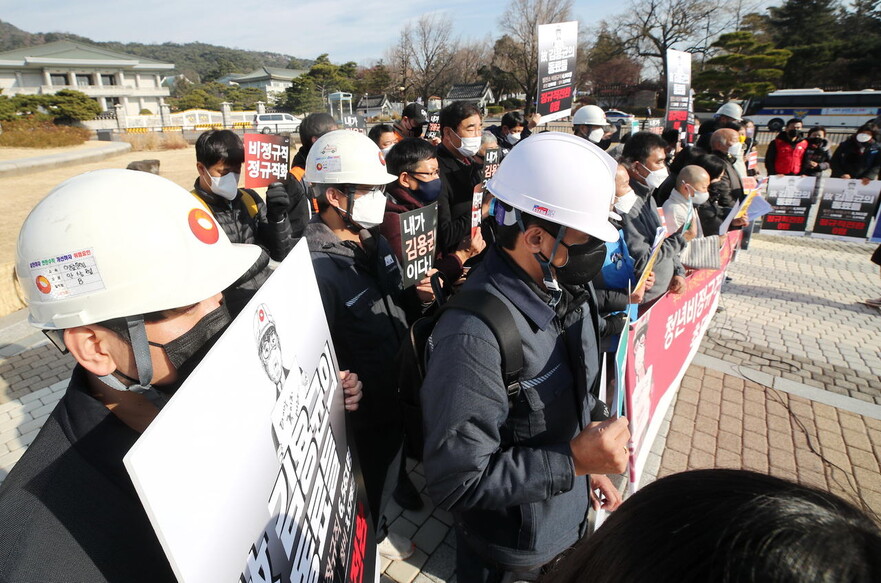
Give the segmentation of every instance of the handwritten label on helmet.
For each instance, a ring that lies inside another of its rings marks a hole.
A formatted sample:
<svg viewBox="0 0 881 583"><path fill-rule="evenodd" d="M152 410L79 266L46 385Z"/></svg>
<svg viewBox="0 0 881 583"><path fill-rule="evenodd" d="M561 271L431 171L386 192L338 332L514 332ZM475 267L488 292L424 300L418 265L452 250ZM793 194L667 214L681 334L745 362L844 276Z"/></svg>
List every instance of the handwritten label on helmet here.
<svg viewBox="0 0 881 583"><path fill-rule="evenodd" d="M555 216L555 211L543 206L538 205L534 205L532 209L533 213L551 217Z"/></svg>
<svg viewBox="0 0 881 583"><path fill-rule="evenodd" d="M29 262L31 279L39 292L50 299L58 299L76 296L101 290L105 287L97 266L93 250L87 249Z"/></svg>
<svg viewBox="0 0 881 583"><path fill-rule="evenodd" d="M204 208L193 208L188 215L188 223L191 230L198 240L206 244L215 244L219 239L219 229L213 217Z"/></svg>

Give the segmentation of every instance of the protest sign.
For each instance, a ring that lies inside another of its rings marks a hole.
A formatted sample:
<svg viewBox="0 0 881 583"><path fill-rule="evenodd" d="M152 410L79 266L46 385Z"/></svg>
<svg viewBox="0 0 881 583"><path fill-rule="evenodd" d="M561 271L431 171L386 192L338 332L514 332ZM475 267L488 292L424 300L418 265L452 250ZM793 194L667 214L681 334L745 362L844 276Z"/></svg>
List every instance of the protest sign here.
<svg viewBox="0 0 881 583"><path fill-rule="evenodd" d="M876 215L874 229L870 239L871 242L881 242L881 207L879 207L878 214Z"/></svg>
<svg viewBox="0 0 881 583"><path fill-rule="evenodd" d="M866 239L873 212L876 208L881 192L881 181L872 181L865 185L858 179L826 178L824 182L822 199L819 204L816 220L813 230L815 236L823 238L838 238L862 241Z"/></svg>
<svg viewBox="0 0 881 583"><path fill-rule="evenodd" d="M437 202L399 215L401 238L402 278L404 288L409 287L419 282L431 268L434 262L436 243L437 215Z"/></svg>
<svg viewBox="0 0 881 583"><path fill-rule="evenodd" d="M691 94L691 65L692 55L686 52L668 49L667 54L668 71L667 82L667 95L664 127L676 129L682 134L694 134L693 115L691 117L691 127L689 127L689 119L692 105Z"/></svg>
<svg viewBox="0 0 881 583"><path fill-rule="evenodd" d="M761 230L773 233L792 235L804 235L807 224L807 218L811 207L816 177L796 176L771 176L768 181L767 194L767 202L773 206L773 210L764 217Z"/></svg>
<svg viewBox="0 0 881 583"><path fill-rule="evenodd" d="M500 148L487 148L485 151L483 173L483 184L485 185L488 180L495 174L500 164Z"/></svg>
<svg viewBox="0 0 881 583"><path fill-rule="evenodd" d="M365 134L367 133L366 121L363 116L353 115L344 115L342 118L342 124L344 128L350 130Z"/></svg>
<svg viewBox="0 0 881 583"><path fill-rule="evenodd" d="M742 236L742 231L732 231L725 236L721 254L721 268L714 270L697 270L687 278L684 290L681 294L666 294L630 326L629 353L626 364L626 404L632 439L631 474L630 479L635 490L653 441L681 380L697 350L715 312L725 271Z"/></svg>
<svg viewBox="0 0 881 583"><path fill-rule="evenodd" d="M245 188L253 188L264 187L276 182L285 180L289 170L290 138L277 135L265 134L245 134L243 141L245 153L245 177L244 184Z"/></svg>
<svg viewBox="0 0 881 583"><path fill-rule="evenodd" d="M483 183L482 183L475 186L473 192L470 236L473 241L479 231L482 218L482 208L484 193Z"/></svg>
<svg viewBox="0 0 881 583"><path fill-rule="evenodd" d="M306 243L302 240L252 299L123 460L177 578L184 583L228 581L255 582L369 581L374 577L375 546L357 460L347 437L342 389L336 359Z"/></svg>
<svg viewBox="0 0 881 583"><path fill-rule="evenodd" d="M578 38L578 25L577 21L538 25L538 96L536 110L542 117L542 123L547 123L570 115L573 98Z"/></svg>
<svg viewBox="0 0 881 583"><path fill-rule="evenodd" d="M655 239L652 246L649 258L634 289L635 293L643 288L653 269L655 263L660 252L663 242L667 235L667 228L663 225L657 229Z"/></svg>
<svg viewBox="0 0 881 583"><path fill-rule="evenodd" d="M427 140L441 139L440 121L440 111L429 112L427 128L423 137Z"/></svg>

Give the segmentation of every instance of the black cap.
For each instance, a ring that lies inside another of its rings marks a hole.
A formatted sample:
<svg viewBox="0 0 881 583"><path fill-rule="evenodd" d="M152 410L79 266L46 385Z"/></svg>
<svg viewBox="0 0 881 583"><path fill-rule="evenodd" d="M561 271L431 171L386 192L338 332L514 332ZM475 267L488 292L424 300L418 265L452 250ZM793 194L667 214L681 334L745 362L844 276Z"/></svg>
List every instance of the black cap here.
<svg viewBox="0 0 881 583"><path fill-rule="evenodd" d="M413 102L407 105L402 112L402 117L407 117L412 120L418 125L422 125L428 123L427 112L421 104Z"/></svg>

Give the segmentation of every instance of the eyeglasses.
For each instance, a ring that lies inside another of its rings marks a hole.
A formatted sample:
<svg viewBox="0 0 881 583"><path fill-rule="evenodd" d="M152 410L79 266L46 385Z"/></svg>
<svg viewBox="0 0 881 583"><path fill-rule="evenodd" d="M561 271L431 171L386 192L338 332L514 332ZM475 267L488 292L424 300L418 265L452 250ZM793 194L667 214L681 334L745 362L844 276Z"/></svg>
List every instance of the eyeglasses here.
<svg viewBox="0 0 881 583"><path fill-rule="evenodd" d="M419 172L415 171L409 173L411 174L416 175L424 175L428 176L432 178L439 178L440 175L439 170L435 170L431 172Z"/></svg>

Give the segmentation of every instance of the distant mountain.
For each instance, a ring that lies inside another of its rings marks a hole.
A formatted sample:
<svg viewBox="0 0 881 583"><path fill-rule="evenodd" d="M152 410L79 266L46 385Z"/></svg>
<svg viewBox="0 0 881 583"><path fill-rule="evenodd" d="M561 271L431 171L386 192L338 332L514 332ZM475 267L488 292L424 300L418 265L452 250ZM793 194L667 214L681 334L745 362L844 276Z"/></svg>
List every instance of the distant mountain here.
<svg viewBox="0 0 881 583"><path fill-rule="evenodd" d="M153 44L111 42L97 42L81 36L67 33L30 33L22 30L7 22L0 20L0 52L62 40L69 40L91 44L108 49L175 64L177 74L181 73L194 82L210 81L230 73L246 73L264 65L274 67L298 69L309 69L315 60L296 58L286 54L235 49L195 42L184 44L171 43Z"/></svg>

